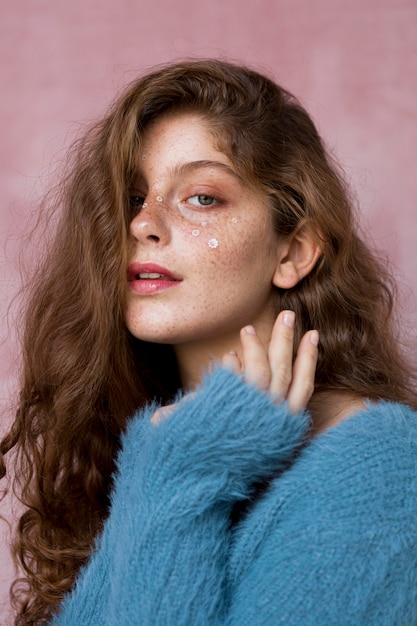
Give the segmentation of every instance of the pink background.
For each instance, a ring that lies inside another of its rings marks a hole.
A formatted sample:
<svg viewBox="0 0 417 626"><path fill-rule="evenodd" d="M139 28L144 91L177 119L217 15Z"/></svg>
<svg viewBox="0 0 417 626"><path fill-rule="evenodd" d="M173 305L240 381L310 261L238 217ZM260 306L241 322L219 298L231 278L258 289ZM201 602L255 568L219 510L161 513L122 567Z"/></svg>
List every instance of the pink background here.
<svg viewBox="0 0 417 626"><path fill-rule="evenodd" d="M23 236L29 226L28 218L47 180L48 166L81 126L102 113L118 89L154 64L185 57L220 56L245 62L268 72L301 98L352 180L362 206L362 223L377 245L387 252L404 287L409 320L415 321L414 296L417 292L416 215L417 115L417 0L175 0L135 0L14 0L2 5L0 28L1 87L0 112L0 229L1 305L0 404L7 408L15 385L14 364L16 346L13 337L13 305L7 322L5 314L18 285L18 254L28 246ZM5 538L0 548L0 601L6 602L0 612L0 626L12 624L7 614L7 579L11 577ZM10 415L2 411L0 430L6 428ZM7 503L2 502L0 511L7 514Z"/></svg>

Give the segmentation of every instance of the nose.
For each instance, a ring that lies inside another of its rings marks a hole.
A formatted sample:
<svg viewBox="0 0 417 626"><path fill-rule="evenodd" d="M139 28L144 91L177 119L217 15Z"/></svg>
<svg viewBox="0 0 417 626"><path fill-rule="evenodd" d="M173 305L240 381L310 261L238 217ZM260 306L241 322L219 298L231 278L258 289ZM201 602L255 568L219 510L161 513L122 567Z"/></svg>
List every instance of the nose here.
<svg viewBox="0 0 417 626"><path fill-rule="evenodd" d="M157 243L166 244L170 239L170 229L168 223L169 217L167 207L159 200L160 196L157 196L157 200L149 201L146 198L140 210L130 223L129 229L132 236L140 243Z"/></svg>

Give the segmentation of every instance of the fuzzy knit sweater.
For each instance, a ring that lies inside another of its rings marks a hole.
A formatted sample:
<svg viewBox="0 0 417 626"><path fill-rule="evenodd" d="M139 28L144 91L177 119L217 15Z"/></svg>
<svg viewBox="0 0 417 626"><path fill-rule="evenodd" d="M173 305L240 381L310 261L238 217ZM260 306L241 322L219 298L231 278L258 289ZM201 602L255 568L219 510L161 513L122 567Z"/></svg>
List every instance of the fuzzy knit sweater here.
<svg viewBox="0 0 417 626"><path fill-rule="evenodd" d="M269 396L250 387L232 373L220 368L207 378L202 388L190 398L183 399L171 416L157 426L149 422L156 407L150 407L132 418L123 442L109 517L90 561L81 572L72 592L64 600L53 626L276 626L417 626L417 414L403 405L382 402L373 404L315 438L307 437L310 421L306 412L291 416L285 403L275 405ZM244 502L237 520L231 521L238 504Z"/></svg>

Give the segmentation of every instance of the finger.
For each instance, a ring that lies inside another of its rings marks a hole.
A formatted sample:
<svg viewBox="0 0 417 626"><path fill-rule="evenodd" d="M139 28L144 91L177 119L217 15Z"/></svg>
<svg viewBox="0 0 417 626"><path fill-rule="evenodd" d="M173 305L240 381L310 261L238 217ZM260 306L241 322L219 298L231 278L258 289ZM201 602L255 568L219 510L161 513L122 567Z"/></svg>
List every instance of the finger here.
<svg viewBox="0 0 417 626"><path fill-rule="evenodd" d="M289 407L291 413L295 413L305 408L313 393L318 352L319 334L316 329L305 334L302 339L299 346L293 368L293 375L290 387L287 396L287 400Z"/></svg>
<svg viewBox="0 0 417 626"><path fill-rule="evenodd" d="M242 370L242 365L240 359L235 351L231 351L223 356L222 361L222 366L236 374L240 374Z"/></svg>
<svg viewBox="0 0 417 626"><path fill-rule="evenodd" d="M294 341L294 329L295 315L293 311L282 311L279 315L274 325L268 351L268 355L271 371L271 378L269 390L276 400L279 401L286 397L292 378L293 345Z"/></svg>
<svg viewBox="0 0 417 626"><path fill-rule="evenodd" d="M266 349L256 332L253 326L247 326L241 330L240 337L241 337L242 349L243 370L244 378L247 383L255 385L259 389L264 391L269 388L271 373Z"/></svg>

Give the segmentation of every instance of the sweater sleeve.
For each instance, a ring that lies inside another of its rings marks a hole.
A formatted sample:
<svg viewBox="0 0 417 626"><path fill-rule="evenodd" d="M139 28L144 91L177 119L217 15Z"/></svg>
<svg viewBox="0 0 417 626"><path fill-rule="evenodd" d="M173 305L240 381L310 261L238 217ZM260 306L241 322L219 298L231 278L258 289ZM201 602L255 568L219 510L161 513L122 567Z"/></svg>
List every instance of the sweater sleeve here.
<svg viewBox="0 0 417 626"><path fill-rule="evenodd" d="M275 405L269 396L245 384L240 378L225 370L219 369L206 379L202 388L190 398L184 398L172 414L157 426L149 422L152 411L133 419L124 440L123 450L120 456L110 515L94 556L81 574L73 593L64 601L60 615L54 623L58 626L80 623L87 625L162 625L220 624L224 622L228 604L226 578L231 535L230 514L234 503L250 495L254 483L275 473L290 459L303 440L309 425L309 416L303 413L291 416L285 403Z"/></svg>

